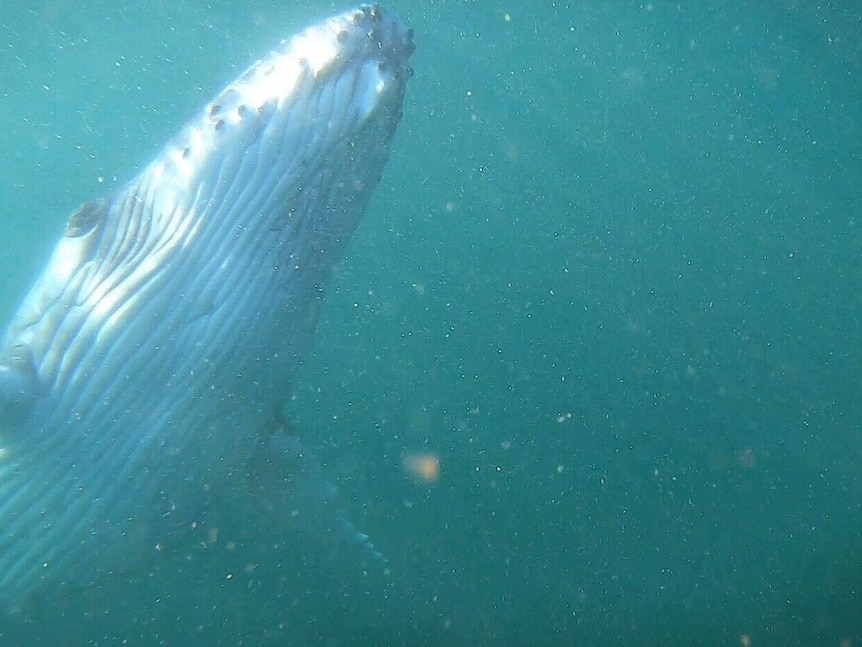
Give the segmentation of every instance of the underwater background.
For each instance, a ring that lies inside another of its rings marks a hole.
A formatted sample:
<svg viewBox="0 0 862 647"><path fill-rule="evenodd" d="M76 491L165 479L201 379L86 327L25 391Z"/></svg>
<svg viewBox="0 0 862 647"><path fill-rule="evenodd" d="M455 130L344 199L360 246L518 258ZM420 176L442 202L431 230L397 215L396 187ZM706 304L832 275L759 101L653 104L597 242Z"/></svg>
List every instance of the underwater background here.
<svg viewBox="0 0 862 647"><path fill-rule="evenodd" d="M862 8L856 3L485 2L403 0L389 3L416 29L415 71L390 164L332 285L313 347L286 410L341 495L345 513L388 559L386 566L320 550L308 532L286 533L279 518L229 522L208 544L161 552L91 589L46 592L0 622L0 643L14 645L440 645L862 645L862 263ZM36 278L74 208L128 181L201 106L278 40L349 5L329 2L36 1L2 6L0 19L0 321L7 321Z"/></svg>

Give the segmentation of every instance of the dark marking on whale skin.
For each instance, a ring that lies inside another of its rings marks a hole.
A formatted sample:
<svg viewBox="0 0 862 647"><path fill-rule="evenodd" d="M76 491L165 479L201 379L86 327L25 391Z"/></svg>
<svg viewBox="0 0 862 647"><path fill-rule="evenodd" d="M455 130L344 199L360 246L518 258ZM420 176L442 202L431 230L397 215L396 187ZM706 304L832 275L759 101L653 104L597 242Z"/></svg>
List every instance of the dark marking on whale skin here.
<svg viewBox="0 0 862 647"><path fill-rule="evenodd" d="M271 441L274 416L286 399L312 338L327 283L382 174L400 118L413 50L412 32L392 13L376 5L345 12L297 34L242 74L199 112L140 174L111 195L85 203L73 213L44 270L12 320L0 348L0 605L12 608L41 588L86 584L118 570L148 547L168 545L191 528L206 528L207 510L221 491L233 489Z"/></svg>
<svg viewBox="0 0 862 647"><path fill-rule="evenodd" d="M75 213L70 218L66 226L65 236L69 238L76 238L90 233L98 227L106 216L107 209L104 200L95 200L81 205Z"/></svg>

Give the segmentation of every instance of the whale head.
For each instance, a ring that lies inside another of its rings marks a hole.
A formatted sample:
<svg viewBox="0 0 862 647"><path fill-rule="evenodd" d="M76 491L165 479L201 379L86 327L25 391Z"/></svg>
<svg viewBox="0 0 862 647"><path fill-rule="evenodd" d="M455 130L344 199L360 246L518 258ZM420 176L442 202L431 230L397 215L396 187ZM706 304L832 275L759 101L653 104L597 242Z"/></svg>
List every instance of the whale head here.
<svg viewBox="0 0 862 647"><path fill-rule="evenodd" d="M396 16L377 6L364 6L319 23L280 44L209 102L140 174L116 192L83 205L74 213L44 270L10 324L0 352L0 596L13 604L47 583L85 583L131 559L142 544L132 538L146 536L146 545L162 545L180 529L201 523L208 499L245 467L284 400L310 342L327 279L378 184L399 121L414 48L411 32Z"/></svg>

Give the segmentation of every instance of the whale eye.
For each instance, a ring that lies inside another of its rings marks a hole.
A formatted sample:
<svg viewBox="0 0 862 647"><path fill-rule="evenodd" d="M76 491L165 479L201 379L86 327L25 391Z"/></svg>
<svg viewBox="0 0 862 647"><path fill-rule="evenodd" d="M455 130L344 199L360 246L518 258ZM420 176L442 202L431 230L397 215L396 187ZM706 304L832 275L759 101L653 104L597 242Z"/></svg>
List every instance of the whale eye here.
<svg viewBox="0 0 862 647"><path fill-rule="evenodd" d="M82 204L68 221L65 233L65 236L69 238L76 238L87 234L94 230L103 220L107 212L107 202L104 200L95 200Z"/></svg>

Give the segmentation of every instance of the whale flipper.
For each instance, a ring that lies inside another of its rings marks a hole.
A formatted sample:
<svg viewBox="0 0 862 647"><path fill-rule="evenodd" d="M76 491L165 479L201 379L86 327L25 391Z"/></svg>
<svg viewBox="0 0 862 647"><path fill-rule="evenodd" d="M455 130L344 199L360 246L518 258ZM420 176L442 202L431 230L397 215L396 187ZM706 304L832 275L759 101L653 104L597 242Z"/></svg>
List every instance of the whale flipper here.
<svg viewBox="0 0 862 647"><path fill-rule="evenodd" d="M344 552L357 552L372 561L385 563L386 559L373 545L368 535L358 530L343 514L337 488L326 479L319 461L303 444L295 428L286 421L281 421L275 430L262 444L256 459L252 462L251 485L259 504L263 506L265 513L283 519L295 530L310 537L332 555Z"/></svg>

